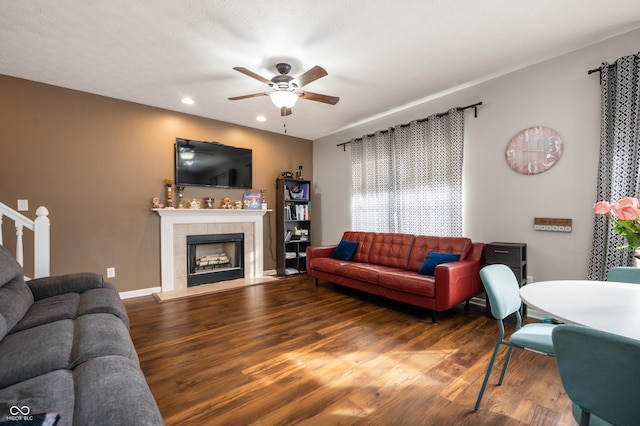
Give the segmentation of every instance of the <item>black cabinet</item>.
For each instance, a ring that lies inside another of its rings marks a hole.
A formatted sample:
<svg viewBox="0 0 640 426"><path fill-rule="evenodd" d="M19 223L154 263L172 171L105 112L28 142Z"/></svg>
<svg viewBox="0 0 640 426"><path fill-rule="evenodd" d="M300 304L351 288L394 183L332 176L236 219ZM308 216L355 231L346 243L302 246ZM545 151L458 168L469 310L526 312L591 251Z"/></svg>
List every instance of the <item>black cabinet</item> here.
<svg viewBox="0 0 640 426"><path fill-rule="evenodd" d="M493 242L486 245L485 252L485 265L496 264L503 264L508 266L514 273L518 281L520 287L526 284L527 278L527 248L525 243ZM486 316L492 318L491 309L488 297L486 297ZM527 310L526 305L522 304L520 311L522 319L526 318ZM515 314L505 320L509 322L515 322Z"/></svg>
<svg viewBox="0 0 640 426"><path fill-rule="evenodd" d="M281 276L298 274L306 272L306 249L311 243L311 181L292 178L278 178L277 183L276 203L277 209L277 221L276 230L277 242L276 246L277 252L277 274Z"/></svg>

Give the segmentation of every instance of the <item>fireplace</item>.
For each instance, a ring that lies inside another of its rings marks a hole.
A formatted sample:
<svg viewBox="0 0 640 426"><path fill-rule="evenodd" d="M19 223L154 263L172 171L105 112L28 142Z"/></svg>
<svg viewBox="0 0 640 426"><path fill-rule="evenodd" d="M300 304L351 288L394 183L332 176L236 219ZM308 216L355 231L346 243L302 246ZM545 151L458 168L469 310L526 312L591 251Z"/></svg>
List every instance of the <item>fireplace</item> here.
<svg viewBox="0 0 640 426"><path fill-rule="evenodd" d="M187 286L189 287L229 280L244 278L244 233L228 233L226 234L191 235L186 236L187 248Z"/></svg>
<svg viewBox="0 0 640 426"><path fill-rule="evenodd" d="M241 210L213 209L182 209L164 208L154 210L160 217L161 263L161 292L187 289L187 280L188 266L185 240L187 235L197 235L233 233L242 233L244 237L244 279L251 279L263 277L263 227L264 217L270 210L245 209Z"/></svg>

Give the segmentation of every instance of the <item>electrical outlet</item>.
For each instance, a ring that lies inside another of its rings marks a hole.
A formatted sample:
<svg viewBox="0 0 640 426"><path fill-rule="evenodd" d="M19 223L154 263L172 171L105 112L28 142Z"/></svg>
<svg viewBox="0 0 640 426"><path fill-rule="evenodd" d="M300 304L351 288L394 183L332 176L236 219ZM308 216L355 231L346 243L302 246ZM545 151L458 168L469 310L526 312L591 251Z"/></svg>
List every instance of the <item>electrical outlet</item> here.
<svg viewBox="0 0 640 426"><path fill-rule="evenodd" d="M28 204L28 200L24 200L20 199L18 200L17 201L17 210L20 211L28 211L29 209Z"/></svg>
<svg viewBox="0 0 640 426"><path fill-rule="evenodd" d="M111 267L107 268L107 278L114 278L115 276L115 267Z"/></svg>

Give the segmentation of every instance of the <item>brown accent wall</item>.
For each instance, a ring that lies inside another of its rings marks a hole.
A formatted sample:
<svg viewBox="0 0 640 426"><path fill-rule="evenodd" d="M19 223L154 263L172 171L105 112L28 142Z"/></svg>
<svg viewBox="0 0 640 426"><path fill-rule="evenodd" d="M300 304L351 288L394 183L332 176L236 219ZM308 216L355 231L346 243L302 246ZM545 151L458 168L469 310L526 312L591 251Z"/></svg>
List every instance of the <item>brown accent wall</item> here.
<svg viewBox="0 0 640 426"><path fill-rule="evenodd" d="M93 271L106 275L106 267L116 267L116 278L109 279L121 292L160 286L160 241L159 216L150 210L153 196L164 198L163 181L174 176L174 145L176 137L216 142L253 149L253 190L266 189L269 208L275 207L275 181L283 170L294 171L303 164L305 177L312 176L312 145L311 141L86 93L0 75L0 201L15 209L17 199L27 199L29 203L28 217L34 218L37 207L43 205L49 209L51 222L51 275L82 271ZM265 270L275 269L275 211L265 217ZM226 196L236 200L241 199L243 191L192 187L186 187L185 198L213 196L217 201ZM15 231L12 221L5 219L2 226L5 246L14 253ZM33 273L31 233L25 231L25 273Z"/></svg>

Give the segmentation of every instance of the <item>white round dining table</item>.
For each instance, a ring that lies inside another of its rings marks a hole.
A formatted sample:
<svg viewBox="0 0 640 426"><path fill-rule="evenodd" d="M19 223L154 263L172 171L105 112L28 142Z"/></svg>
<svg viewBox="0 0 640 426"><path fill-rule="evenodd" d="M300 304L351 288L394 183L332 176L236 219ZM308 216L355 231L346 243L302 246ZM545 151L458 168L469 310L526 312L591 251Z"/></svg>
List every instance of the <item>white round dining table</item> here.
<svg viewBox="0 0 640 426"><path fill-rule="evenodd" d="M640 340L640 284L624 283L604 281L574 280L558 280L556 281L542 281L525 285L520 290L521 299L529 306L561 322L581 325L615 334Z"/></svg>

